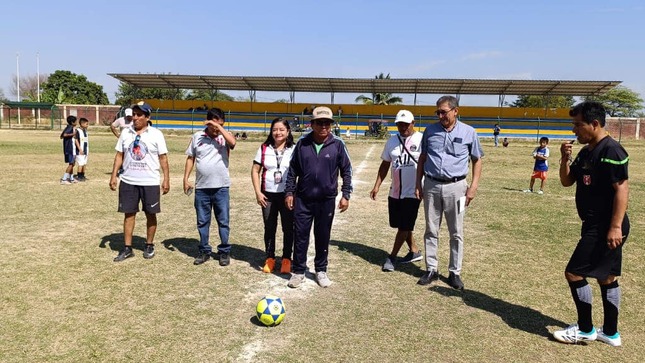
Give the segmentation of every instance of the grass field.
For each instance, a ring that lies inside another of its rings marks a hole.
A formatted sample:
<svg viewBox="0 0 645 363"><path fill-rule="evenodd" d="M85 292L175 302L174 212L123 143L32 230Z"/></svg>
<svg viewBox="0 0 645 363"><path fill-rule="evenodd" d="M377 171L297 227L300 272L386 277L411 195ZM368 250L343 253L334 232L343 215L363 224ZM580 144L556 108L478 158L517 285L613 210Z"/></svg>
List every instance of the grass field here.
<svg viewBox="0 0 645 363"><path fill-rule="evenodd" d="M135 230L135 257L119 264L111 261L123 244L122 215L116 212L117 194L107 188L116 139L102 129L90 129L91 149L86 183L58 185L64 168L59 132L0 130L0 161L3 171L0 181L0 362L213 362L217 361L288 362L358 362L377 361L484 362L641 361L645 353L645 308L642 303L645 284L644 253L645 143L632 141L625 144L630 156L630 199L631 235L625 247L621 283L623 294L619 327L624 346L616 349L599 342L571 347L551 340L550 332L575 321L575 310L562 272L576 242L580 226L574 204L574 188L561 188L557 176L558 142L551 142L552 169L544 195L521 193L528 185L535 142L513 142L509 148L493 148L491 140L483 140L485 155L480 189L467 214L463 277L467 290L460 294L441 280L426 288L415 283L424 270L423 262L406 265L392 273L382 273L380 267L391 247L395 231L387 226L387 184L383 186L377 202L368 198L379 165L383 142L348 141L354 168L355 189L348 212L336 215L331 241L329 275L334 285L322 290L309 278L300 289L287 289L285 276L260 272L264 257L260 208L256 205L250 179L251 162L261 141L259 136L239 143L231 156L231 220L232 264L223 268L213 261L194 267L198 238L192 199L180 191L188 134L166 133L171 171L171 192L163 197L156 240L158 254L151 261L142 258L145 217L139 213ZM284 323L274 328L260 327L254 318L255 303L267 293L283 297L288 312ZM448 246L444 225L440 242L440 273L447 276ZM594 324L602 324L602 310L598 287L594 282ZM421 245L424 218L420 212L415 237ZM212 228L213 243L218 243L216 228Z"/></svg>

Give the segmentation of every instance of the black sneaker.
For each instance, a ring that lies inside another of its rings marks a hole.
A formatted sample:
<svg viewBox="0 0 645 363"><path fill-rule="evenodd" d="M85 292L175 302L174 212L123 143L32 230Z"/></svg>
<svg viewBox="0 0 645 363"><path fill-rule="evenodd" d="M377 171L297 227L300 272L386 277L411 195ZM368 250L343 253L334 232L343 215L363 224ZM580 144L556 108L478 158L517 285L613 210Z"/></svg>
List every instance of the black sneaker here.
<svg viewBox="0 0 645 363"><path fill-rule="evenodd" d="M200 252L200 254L194 261L194 265L198 265L202 264L207 261L211 258L211 252Z"/></svg>
<svg viewBox="0 0 645 363"><path fill-rule="evenodd" d="M218 251L219 259L219 265L222 266L228 266L230 263L230 258L229 253L219 252Z"/></svg>
<svg viewBox="0 0 645 363"><path fill-rule="evenodd" d="M411 251L403 257L403 258L398 262L403 264L408 263L420 261L422 259L422 255L420 251L419 251L415 253Z"/></svg>
<svg viewBox="0 0 645 363"><path fill-rule="evenodd" d="M453 288L458 290L462 290L464 289L464 285L459 275L457 275L450 271L448 279L448 284Z"/></svg>
<svg viewBox="0 0 645 363"><path fill-rule="evenodd" d="M150 259L154 257L155 253L155 251L154 244L146 244L144 248L143 257L146 259Z"/></svg>
<svg viewBox="0 0 645 363"><path fill-rule="evenodd" d="M438 272L433 270L429 271L426 271L418 281L417 284L422 285L427 285L431 283L433 281L438 280L439 276Z"/></svg>
<svg viewBox="0 0 645 363"><path fill-rule="evenodd" d="M132 248L128 246L125 246L113 260L115 262L120 262L126 259L134 256L134 254Z"/></svg>

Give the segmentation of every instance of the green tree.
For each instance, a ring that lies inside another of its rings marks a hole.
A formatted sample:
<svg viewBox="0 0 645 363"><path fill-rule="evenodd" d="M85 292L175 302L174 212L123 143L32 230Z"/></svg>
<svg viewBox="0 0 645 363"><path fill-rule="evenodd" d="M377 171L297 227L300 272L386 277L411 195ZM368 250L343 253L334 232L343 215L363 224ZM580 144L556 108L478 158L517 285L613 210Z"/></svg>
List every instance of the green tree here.
<svg viewBox="0 0 645 363"><path fill-rule="evenodd" d="M640 111L643 107L643 100L640 96L640 94L624 86L618 86L601 95L584 97L585 100L591 100L601 102L605 107L609 115L613 117L638 117Z"/></svg>
<svg viewBox="0 0 645 363"><path fill-rule="evenodd" d="M181 89L161 88L139 88L132 85L132 84L121 82L119 86L119 90L115 93L116 99L115 104L126 106L130 105L141 99L181 100L185 99L186 95L186 91Z"/></svg>
<svg viewBox="0 0 645 363"><path fill-rule="evenodd" d="M219 101L234 101L233 97L223 92L216 90L211 90L197 89L195 90L190 90L184 99L189 100L198 100Z"/></svg>
<svg viewBox="0 0 645 363"><path fill-rule="evenodd" d="M9 101L5 96L3 89L0 88L0 103L8 102Z"/></svg>
<svg viewBox="0 0 645 363"><path fill-rule="evenodd" d="M360 95L356 97L355 102L361 102L364 104L388 105L393 104L399 104L403 102L403 98L394 96L390 93L373 93L371 97ZM381 73L374 78L376 79L390 79L390 74L385 75Z"/></svg>
<svg viewBox="0 0 645 363"><path fill-rule="evenodd" d="M510 107L531 108L570 108L575 103L573 96L551 96L529 95L519 95L515 101L509 105Z"/></svg>
<svg viewBox="0 0 645 363"><path fill-rule="evenodd" d="M78 75L71 72L63 70L58 70L48 76L47 81L42 84L42 90L41 101L46 102L81 104L108 104L109 100L101 85L88 81L84 75Z"/></svg>

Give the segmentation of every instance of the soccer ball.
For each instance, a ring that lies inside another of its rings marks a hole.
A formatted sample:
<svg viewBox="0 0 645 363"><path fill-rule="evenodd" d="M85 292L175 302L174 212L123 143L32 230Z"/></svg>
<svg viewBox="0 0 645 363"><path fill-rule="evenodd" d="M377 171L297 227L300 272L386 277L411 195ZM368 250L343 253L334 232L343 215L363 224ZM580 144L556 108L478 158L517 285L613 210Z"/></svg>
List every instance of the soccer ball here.
<svg viewBox="0 0 645 363"><path fill-rule="evenodd" d="M256 307L256 311L257 317L264 325L269 326L275 326L281 323L284 318L286 314L284 303L282 301L279 297L271 296L266 296L259 301Z"/></svg>

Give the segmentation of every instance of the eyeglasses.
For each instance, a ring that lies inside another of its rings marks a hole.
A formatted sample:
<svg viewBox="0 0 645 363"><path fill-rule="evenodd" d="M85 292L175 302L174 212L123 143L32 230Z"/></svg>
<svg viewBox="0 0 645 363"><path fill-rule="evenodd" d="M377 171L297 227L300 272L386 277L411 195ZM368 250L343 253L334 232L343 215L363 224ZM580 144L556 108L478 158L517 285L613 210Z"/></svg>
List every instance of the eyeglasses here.
<svg viewBox="0 0 645 363"><path fill-rule="evenodd" d="M314 123L319 126L330 126L332 122L329 120L315 120Z"/></svg>
<svg viewBox="0 0 645 363"><path fill-rule="evenodd" d="M139 143L141 138L140 135L137 135L135 138L133 145L133 148L135 148L139 147Z"/></svg>
<svg viewBox="0 0 645 363"><path fill-rule="evenodd" d="M438 116L444 116L456 108L454 107L448 110L439 110L435 111L435 114Z"/></svg>

